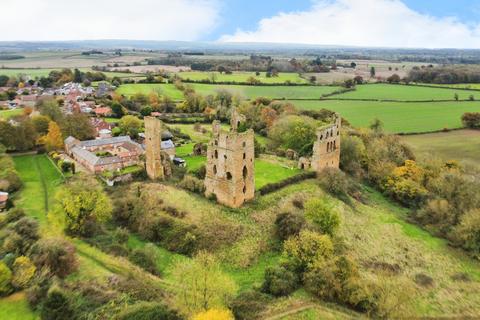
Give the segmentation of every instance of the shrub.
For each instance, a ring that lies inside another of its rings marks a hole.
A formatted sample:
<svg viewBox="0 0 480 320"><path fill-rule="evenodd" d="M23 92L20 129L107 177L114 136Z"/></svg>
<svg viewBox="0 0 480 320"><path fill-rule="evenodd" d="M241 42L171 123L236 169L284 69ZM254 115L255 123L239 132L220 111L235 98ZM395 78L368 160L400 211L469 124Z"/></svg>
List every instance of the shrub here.
<svg viewBox="0 0 480 320"><path fill-rule="evenodd" d="M333 256L334 247L329 235L322 235L316 232L308 230L302 230L298 236L292 237L284 242L284 246L283 255L291 265L295 267L299 271L304 271L308 265L318 260Z"/></svg>
<svg viewBox="0 0 480 320"><path fill-rule="evenodd" d="M61 320L68 319L72 318L74 314L72 306L67 294L61 289L55 286L51 288L48 292L46 299L42 306L41 311L41 316L42 320Z"/></svg>
<svg viewBox="0 0 480 320"><path fill-rule="evenodd" d="M149 320L153 319L170 320L179 320L183 319L178 313L169 309L164 305L160 303L148 302L140 302L130 306L129 306L123 311L118 314L114 319L117 320Z"/></svg>
<svg viewBox="0 0 480 320"><path fill-rule="evenodd" d="M270 267L265 270L264 282L262 286L262 291L278 297L288 295L297 289L299 283L299 279L297 274L283 266L278 266L276 267Z"/></svg>
<svg viewBox="0 0 480 320"><path fill-rule="evenodd" d="M422 208L415 213L416 220L429 229L433 229L438 231L443 234L446 234L455 224L455 215L453 214L454 210L447 200L443 199L432 199L427 202Z"/></svg>
<svg viewBox="0 0 480 320"><path fill-rule="evenodd" d="M476 112L467 112L462 115L462 122L465 127L474 129L479 128L480 128L480 113Z"/></svg>
<svg viewBox="0 0 480 320"><path fill-rule="evenodd" d="M47 267L54 275L64 278L77 269L77 261L75 255L75 247L69 242L63 239L51 238L49 239L40 239L32 248L32 259L37 268Z"/></svg>
<svg viewBox="0 0 480 320"><path fill-rule="evenodd" d="M11 208L7 213L5 217L5 223L11 223L19 220L24 217L25 217L25 213L23 209L19 208Z"/></svg>
<svg viewBox="0 0 480 320"><path fill-rule="evenodd" d="M260 292L256 291L246 291L241 293L231 302L230 306L236 319L241 320L250 320L257 319L260 315L261 312L265 309L269 299L269 296Z"/></svg>
<svg viewBox="0 0 480 320"><path fill-rule="evenodd" d="M352 193L354 190L354 185L350 181L344 172L334 168L325 168L319 176L319 182L322 188L332 195L342 197L346 197L346 195Z"/></svg>
<svg viewBox="0 0 480 320"><path fill-rule="evenodd" d="M463 248L472 252L479 256L480 252L480 209L475 209L470 211L463 215L459 224L455 229L454 236Z"/></svg>
<svg viewBox="0 0 480 320"><path fill-rule="evenodd" d="M145 270L153 274L158 275L159 273L156 264L156 254L153 247L147 245L146 247L139 249L134 249L129 256L129 260L131 261Z"/></svg>
<svg viewBox="0 0 480 320"><path fill-rule="evenodd" d="M285 213L280 213L277 217L275 221L276 229L278 237L282 240L285 240L292 236L297 236L304 227L306 223L305 219L303 215L298 213L284 212Z"/></svg>
<svg viewBox="0 0 480 320"><path fill-rule="evenodd" d="M179 186L184 189L188 190L195 193L202 194L205 192L205 188L203 180L201 180L192 176L186 175L180 183Z"/></svg>
<svg viewBox="0 0 480 320"><path fill-rule="evenodd" d="M305 216L317 226L321 232L328 235L333 236L335 232L338 228L340 224L340 217L334 206L325 199L311 199L306 203L305 208Z"/></svg>
<svg viewBox="0 0 480 320"><path fill-rule="evenodd" d="M264 195L278 190L287 186L293 184L309 179L315 178L317 173L310 171L307 172L304 172L275 183L271 183L264 186L259 189L258 192L260 195Z"/></svg>
<svg viewBox="0 0 480 320"><path fill-rule="evenodd" d="M127 229L119 227L119 228L116 229L113 235L115 241L121 244L123 244L127 243L128 240L130 235Z"/></svg>
<svg viewBox="0 0 480 320"><path fill-rule="evenodd" d="M36 268L33 264L28 257L22 256L16 258L13 264L13 273L12 284L15 288L20 289L27 288L30 283L32 279L35 274Z"/></svg>
<svg viewBox="0 0 480 320"><path fill-rule="evenodd" d="M4 262L0 261L0 296L7 294L11 291L11 286L10 286L12 278L12 272Z"/></svg>

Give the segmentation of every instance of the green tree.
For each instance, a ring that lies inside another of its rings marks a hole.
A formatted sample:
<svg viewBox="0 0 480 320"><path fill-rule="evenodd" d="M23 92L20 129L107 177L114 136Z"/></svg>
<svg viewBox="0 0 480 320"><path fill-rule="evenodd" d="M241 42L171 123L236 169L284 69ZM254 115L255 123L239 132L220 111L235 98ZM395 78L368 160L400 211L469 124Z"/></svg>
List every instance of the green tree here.
<svg viewBox="0 0 480 320"><path fill-rule="evenodd" d="M305 216L311 221L317 225L322 233L327 234L333 236L335 232L338 228L340 224L340 218L338 212L334 208L334 206L325 199L317 199L315 198L308 201L305 206Z"/></svg>
<svg viewBox="0 0 480 320"><path fill-rule="evenodd" d="M292 236L295 236L299 234L301 230L305 227L306 222L304 216L298 213L285 212L279 214L276 219L275 223L277 230L277 234L281 240L285 240Z"/></svg>
<svg viewBox="0 0 480 320"><path fill-rule="evenodd" d="M119 127L122 133L128 135L132 137L137 137L139 132L140 132L142 127L142 123L140 119L139 120L136 116L128 115L123 117L122 117L120 121L119 122Z"/></svg>
<svg viewBox="0 0 480 320"><path fill-rule="evenodd" d="M371 78L375 77L376 73L376 70L374 66L373 65L370 69L370 76Z"/></svg>
<svg viewBox="0 0 480 320"><path fill-rule="evenodd" d="M48 129L50 120L47 116L41 115L37 115L32 117L32 122L35 128L35 129L39 135L45 135L48 133Z"/></svg>
<svg viewBox="0 0 480 320"><path fill-rule="evenodd" d="M330 236L326 235L322 235L316 232L308 230L302 230L298 236L292 237L284 242L284 246L283 255L287 260L291 264L300 271L304 271L310 265L314 262L319 260L328 258L333 255L334 248Z"/></svg>
<svg viewBox="0 0 480 320"><path fill-rule="evenodd" d="M116 118L120 118L124 116L125 114L123 106L119 103L117 102L113 102L111 106L111 109L114 117Z"/></svg>
<svg viewBox="0 0 480 320"><path fill-rule="evenodd" d="M173 267L174 281L178 286L175 297L175 302L179 308L188 314L195 314L201 311L206 311L211 308L225 307L236 292L237 288L233 280L221 270L221 266L212 255L206 252L201 252L191 260L187 260L179 262Z"/></svg>
<svg viewBox="0 0 480 320"><path fill-rule="evenodd" d="M66 229L69 233L87 236L93 233L98 223L105 222L111 217L112 211L112 205L109 198L98 183L94 179L87 177L78 177L71 181L57 193L56 198L61 206L61 210L64 215L66 224Z"/></svg>
<svg viewBox="0 0 480 320"><path fill-rule="evenodd" d="M41 114L49 117L52 121L59 122L63 117L63 115L61 111L58 103L57 100L53 99L41 99L37 104L37 109L39 110Z"/></svg>
<svg viewBox="0 0 480 320"><path fill-rule="evenodd" d="M285 116L276 121L271 128L268 135L272 139L274 147L281 147L285 149L292 149L296 151L301 155L306 155L311 153L315 139L317 126L315 120L309 117L297 116Z"/></svg>
<svg viewBox="0 0 480 320"><path fill-rule="evenodd" d="M64 117L63 121L60 124L62 131L64 137L72 136L79 140L84 140L93 139L95 136L95 130L88 116L84 114L80 113L74 113Z"/></svg>

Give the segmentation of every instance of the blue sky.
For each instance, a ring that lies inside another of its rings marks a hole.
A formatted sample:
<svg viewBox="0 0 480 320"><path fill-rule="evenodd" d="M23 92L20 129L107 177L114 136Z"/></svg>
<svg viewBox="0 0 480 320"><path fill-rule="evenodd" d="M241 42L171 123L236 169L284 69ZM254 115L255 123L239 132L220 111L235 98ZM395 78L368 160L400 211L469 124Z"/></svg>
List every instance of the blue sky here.
<svg viewBox="0 0 480 320"><path fill-rule="evenodd" d="M227 0L222 1L221 14L221 20L218 26L205 40L216 40L224 34L232 34L239 28L245 30L253 30L261 19L273 16L281 12L287 12L308 10L312 4L311 0ZM454 16L468 24L480 22L480 0L404 0L403 2L410 8L420 13L437 17Z"/></svg>
<svg viewBox="0 0 480 320"><path fill-rule="evenodd" d="M76 1L54 0L30 0L14 1L0 0L0 12L5 13L0 20L0 41L32 41L116 39L247 42L292 43L373 47L432 48L480 48L480 0L256 0L136 0L128 5L122 5L125 0L82 0L80 7ZM22 23L18 23L20 13Z"/></svg>

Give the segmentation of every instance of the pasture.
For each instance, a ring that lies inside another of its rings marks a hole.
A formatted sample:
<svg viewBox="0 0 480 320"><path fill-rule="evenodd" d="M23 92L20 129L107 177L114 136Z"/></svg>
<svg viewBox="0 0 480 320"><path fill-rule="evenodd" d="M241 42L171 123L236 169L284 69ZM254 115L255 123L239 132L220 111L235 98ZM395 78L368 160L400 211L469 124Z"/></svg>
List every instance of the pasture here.
<svg viewBox="0 0 480 320"><path fill-rule="evenodd" d="M445 88L436 88L417 86L383 84L371 84L367 85L358 85L355 91L348 92L337 95L333 98L344 99L361 99L384 100L415 101L455 100L454 98L455 94L458 94L460 100L467 100L473 94L475 97L475 92L471 92L463 90L457 90ZM480 98L480 92L476 95Z"/></svg>
<svg viewBox="0 0 480 320"><path fill-rule="evenodd" d="M26 68L24 69L20 68L4 69L0 68L0 75L5 75L9 77L27 76L33 79L43 77L47 77L51 71L60 71L61 68ZM120 72L102 71L107 77L111 78L115 77L124 78L132 78L143 77L143 74L133 73ZM85 72L97 72L89 68L79 68L80 71Z"/></svg>
<svg viewBox="0 0 480 320"><path fill-rule="evenodd" d="M480 162L480 131L476 130L463 130L458 130L447 132L443 132L428 134L405 136L401 138L412 147L416 154L425 157L438 157L446 161L451 160L455 160L478 166Z"/></svg>
<svg viewBox="0 0 480 320"><path fill-rule="evenodd" d="M290 100L298 109L312 110L329 109L339 113L355 127L368 127L376 117L383 122L385 130L390 133L405 133L428 132L441 130L445 128L452 129L462 127L461 116L466 112L480 112L480 104L476 102L396 102L332 100L314 101L298 101Z"/></svg>
<svg viewBox="0 0 480 320"><path fill-rule="evenodd" d="M197 93L204 95L209 95L214 94L220 90L226 90L234 94L245 98L252 99L259 97L264 97L274 99L320 99L325 94L329 94L341 89L339 86L258 86L201 84L195 83L185 85L191 85ZM127 96L131 96L138 93L148 94L152 92L158 92L166 95L175 100L179 100L183 99L183 94L172 84L127 84L121 86L117 89L117 93Z"/></svg>
<svg viewBox="0 0 480 320"><path fill-rule="evenodd" d="M183 72L179 72L174 74L184 80L190 80L194 81L209 80L213 82L247 82L248 78L252 77L262 83L274 84L279 83L284 83L288 82L293 83L308 83L306 79L302 78L298 73L279 73L279 75L275 77L266 77L266 73L262 72L257 76L255 72L251 72L235 71L231 74L220 73L215 71L216 72L208 72L188 71Z"/></svg>

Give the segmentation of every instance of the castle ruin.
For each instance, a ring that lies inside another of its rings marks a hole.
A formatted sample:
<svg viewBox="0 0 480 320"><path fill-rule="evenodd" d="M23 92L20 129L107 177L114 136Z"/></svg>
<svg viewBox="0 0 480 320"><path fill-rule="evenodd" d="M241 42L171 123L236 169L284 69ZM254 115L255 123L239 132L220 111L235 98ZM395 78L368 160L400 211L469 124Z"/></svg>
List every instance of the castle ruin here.
<svg viewBox="0 0 480 320"><path fill-rule="evenodd" d="M162 163L161 136L163 128L163 123L158 119L154 117L144 117L145 127L145 137L146 159L146 169L148 177L153 180L162 179L165 177L164 170Z"/></svg>
<svg viewBox="0 0 480 320"><path fill-rule="evenodd" d="M218 202L227 206L236 208L241 206L245 202L254 198L255 187L254 178L254 133L251 129L244 132L238 132L240 124L244 121L244 117L240 115L234 110L231 117L231 128L229 132L223 131L220 126L220 121L213 121L213 138L209 143L207 149L207 161L205 182L206 196L215 195Z"/></svg>
<svg viewBox="0 0 480 320"><path fill-rule="evenodd" d="M328 126L317 129L317 139L314 144L313 150L313 154L311 162L311 168L319 174L324 169L328 167L339 168L340 158L340 141L341 117L337 114L334 115L334 123Z"/></svg>

